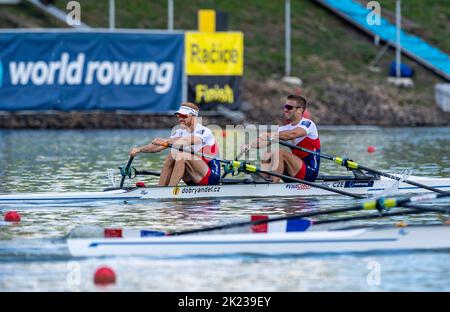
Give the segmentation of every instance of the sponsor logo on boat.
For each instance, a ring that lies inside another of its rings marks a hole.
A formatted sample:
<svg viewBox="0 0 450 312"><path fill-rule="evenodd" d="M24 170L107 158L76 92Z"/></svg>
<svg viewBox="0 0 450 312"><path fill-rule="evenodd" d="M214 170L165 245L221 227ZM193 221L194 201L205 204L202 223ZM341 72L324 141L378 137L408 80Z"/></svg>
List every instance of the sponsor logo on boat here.
<svg viewBox="0 0 450 312"><path fill-rule="evenodd" d="M372 187L374 185L374 181L346 181L344 186L345 188L362 187Z"/></svg>
<svg viewBox="0 0 450 312"><path fill-rule="evenodd" d="M311 187L311 186L303 184L299 184L295 183L296 184L286 184L286 188L289 189L303 190L310 189Z"/></svg>
<svg viewBox="0 0 450 312"><path fill-rule="evenodd" d="M175 187L173 190L173 195L175 196L179 194L180 192L180 188L179 187Z"/></svg>
<svg viewBox="0 0 450 312"><path fill-rule="evenodd" d="M189 194L208 193L215 193L220 192L221 187L219 186L205 186L203 187L185 187L181 189L181 193L184 194Z"/></svg>

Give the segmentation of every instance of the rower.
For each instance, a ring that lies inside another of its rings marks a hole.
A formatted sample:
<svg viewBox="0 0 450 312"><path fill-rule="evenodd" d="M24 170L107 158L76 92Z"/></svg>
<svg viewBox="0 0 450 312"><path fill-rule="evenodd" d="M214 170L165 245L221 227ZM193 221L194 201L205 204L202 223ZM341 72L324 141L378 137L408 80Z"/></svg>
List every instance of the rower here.
<svg viewBox="0 0 450 312"><path fill-rule="evenodd" d="M177 148L182 147L187 150L192 150L203 155L210 157L218 156L218 145L214 136L211 130L200 123L198 119L199 108L195 103L186 102L181 104L180 108L175 114L179 122L179 126L174 128L170 138L155 138L150 144L139 147L132 148L129 155L133 157L139 153L154 153L159 152L165 149L170 145L174 147L166 158L160 175L159 186L176 186L182 180L189 185L217 185L220 181L220 165L219 161L185 152L178 151Z"/></svg>
<svg viewBox="0 0 450 312"><path fill-rule="evenodd" d="M283 106L284 116L290 122L278 128L278 132L275 136L266 133L260 136L259 139L248 146L244 146L244 149L254 148L256 147L261 148L267 146L272 138L288 141L295 145L315 151L320 153L320 141L316 125L312 120L308 119L303 116L307 106L307 102L304 97L297 95L288 95L286 101ZM277 173L286 175L300 179L315 182L319 171L320 157L295 149L288 150L280 149L271 153L261 163L262 168L266 170L272 170ZM281 178L273 177L272 182L279 182ZM278 155L273 154L277 151Z"/></svg>

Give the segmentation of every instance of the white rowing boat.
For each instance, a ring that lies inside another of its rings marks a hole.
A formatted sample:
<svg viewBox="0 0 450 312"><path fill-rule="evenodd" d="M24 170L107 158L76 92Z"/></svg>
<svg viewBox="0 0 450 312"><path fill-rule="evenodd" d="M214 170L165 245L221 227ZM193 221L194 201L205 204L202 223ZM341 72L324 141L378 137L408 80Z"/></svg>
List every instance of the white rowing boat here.
<svg viewBox="0 0 450 312"><path fill-rule="evenodd" d="M309 186L301 183L239 183L207 186L147 187L140 187L117 189L107 189L101 192L74 192L6 194L0 195L0 203L23 202L62 201L120 200L136 200L140 199L159 200L215 199L220 198L238 198L277 197L295 197L335 195L334 192ZM380 195L387 189L392 188L393 180L384 177L380 179L373 179L361 180L349 178L317 180L316 183L335 189L361 195ZM411 177L410 180L445 191L450 191L450 178L437 178ZM401 182L398 185L397 194L430 192L427 190Z"/></svg>
<svg viewBox="0 0 450 312"><path fill-rule="evenodd" d="M195 235L129 238L68 239L67 242L70 253L74 256L153 256L157 257L172 256L210 256L240 254L275 255L287 254L292 255L323 253L342 253L388 251L426 250L450 249L450 225L430 225L428 226L390 227L369 227L344 230L322 231L276 233L209 235Z"/></svg>

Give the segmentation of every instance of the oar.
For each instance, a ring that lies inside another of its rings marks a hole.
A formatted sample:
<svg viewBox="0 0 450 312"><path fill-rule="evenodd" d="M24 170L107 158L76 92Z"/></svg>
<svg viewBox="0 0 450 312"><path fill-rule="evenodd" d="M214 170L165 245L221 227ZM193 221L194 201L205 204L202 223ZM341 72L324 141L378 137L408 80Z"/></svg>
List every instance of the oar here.
<svg viewBox="0 0 450 312"><path fill-rule="evenodd" d="M384 172L361 165L356 162L343 158L339 157L335 157L314 151L301 147L295 145L285 141L281 140L274 140L270 139L270 141L277 142L282 145L308 153L333 161L338 164L350 169L360 169L380 175L389 178L399 181L422 188L435 192L440 193L445 193L445 191L432 187L426 185L421 183L406 179L403 179L397 176Z"/></svg>
<svg viewBox="0 0 450 312"><path fill-rule="evenodd" d="M439 193L440 194L435 193L423 195L413 196L405 198L384 198L384 197L368 201L358 205L350 207L333 209L330 210L314 211L293 215L253 221L247 221L221 225L204 228L180 231L169 233L166 235L184 235L205 232L228 229L236 227L255 225L279 221L311 217L320 215L333 214L343 212L366 210L375 210L382 211L389 208L400 207L409 203L414 203L436 199L443 197L450 196L450 191L443 194Z"/></svg>
<svg viewBox="0 0 450 312"><path fill-rule="evenodd" d="M236 168L240 168L246 171L251 172L255 172L263 173L274 176L279 177L285 180L304 184L332 192L337 193L359 199L366 198L362 195L355 194L341 190L336 189L320 184L300 179L284 175L269 171L258 169L255 165L246 164L245 162L225 160L211 157L206 155L200 154L192 150L186 151L181 147L175 147L171 144L163 145L183 152L187 152L197 156L208 158L214 161L217 161L228 164Z"/></svg>
<svg viewBox="0 0 450 312"><path fill-rule="evenodd" d="M352 216L339 218L322 220L314 221L313 224L314 225L333 223L352 221L359 220L364 220L380 218L396 216L419 214L427 213L440 212L447 214L450 214L450 205L443 208L441 207L418 206L414 205L404 205L404 207L411 208L416 208L414 209L404 210L395 212L391 212L379 214L378 215L372 214L356 216Z"/></svg>
<svg viewBox="0 0 450 312"><path fill-rule="evenodd" d="M383 218L398 216L412 215L419 214L429 213L440 212L448 214L450 211L450 207L445 208L441 208L425 206L420 206L420 209L415 209L403 210L395 212L391 212L379 214L368 214L355 216L351 216L331 219L311 221L312 226L324 224L344 222L362 220L369 220ZM412 208L416 208L413 206L407 206Z"/></svg>
<svg viewBox="0 0 450 312"><path fill-rule="evenodd" d="M130 157L123 173L121 169L121 172L122 176L120 184L120 188L122 188L126 177L129 173L129 170L132 162L134 158L135 157Z"/></svg>
<svg viewBox="0 0 450 312"><path fill-rule="evenodd" d="M312 224L312 226L316 225L334 223L353 221L360 220L367 220L381 218L396 216L410 215L415 214L419 214L431 212L432 211L417 210L414 209L410 210L406 210L395 212L391 212L380 214L369 214L356 216L352 216L339 218L330 219L314 221Z"/></svg>
<svg viewBox="0 0 450 312"><path fill-rule="evenodd" d="M142 170L135 170L135 175L147 175L160 176L161 173L158 171Z"/></svg>
<svg viewBox="0 0 450 312"><path fill-rule="evenodd" d="M417 210L421 210L425 212L441 212L447 214L449 214L450 212L450 206L440 207L433 207L423 206L411 204L405 204L401 207L416 209Z"/></svg>
<svg viewBox="0 0 450 312"><path fill-rule="evenodd" d="M235 161L238 161L241 156L245 153L245 150L241 151L235 158ZM228 168L224 168L224 172L221 178L224 179L227 174L230 173L227 169ZM231 169L233 169L232 167Z"/></svg>

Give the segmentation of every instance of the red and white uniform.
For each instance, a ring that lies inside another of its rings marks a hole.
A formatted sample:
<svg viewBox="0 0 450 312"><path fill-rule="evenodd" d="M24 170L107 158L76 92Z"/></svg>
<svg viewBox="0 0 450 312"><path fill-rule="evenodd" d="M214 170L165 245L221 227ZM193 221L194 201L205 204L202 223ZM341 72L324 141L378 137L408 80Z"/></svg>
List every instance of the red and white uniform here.
<svg viewBox="0 0 450 312"><path fill-rule="evenodd" d="M195 128L194 132L190 132L189 129L183 128L179 128L173 131L170 138L185 137L195 136L201 138L201 143L192 145L192 149L196 152L213 157L217 157L219 154L219 150L217 142L211 130L208 128L198 123ZM202 157L202 160L208 165L209 169L207 175L200 181L199 185L207 185L218 184L220 181L220 162L216 160L212 160L208 158Z"/></svg>
<svg viewBox="0 0 450 312"><path fill-rule="evenodd" d="M297 138L289 141L294 145L318 152L320 153L320 140L317 128L315 124L312 120L306 118L302 118L299 123L294 125L290 124L285 125L278 128L278 132L289 130L293 130L299 127L305 130L307 134L306 136ZM312 181L316 179L319 170L320 162L320 157L295 149L291 152L304 161L304 165L300 171L295 177L301 179Z"/></svg>

